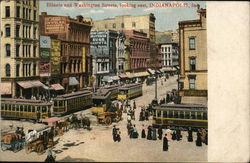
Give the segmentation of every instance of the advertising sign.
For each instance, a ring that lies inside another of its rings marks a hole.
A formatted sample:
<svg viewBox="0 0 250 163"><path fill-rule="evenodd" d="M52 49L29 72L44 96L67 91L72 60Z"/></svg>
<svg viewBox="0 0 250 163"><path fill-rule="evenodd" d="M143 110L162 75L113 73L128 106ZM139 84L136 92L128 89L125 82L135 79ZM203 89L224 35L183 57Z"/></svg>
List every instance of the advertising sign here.
<svg viewBox="0 0 250 163"><path fill-rule="evenodd" d="M61 44L60 40L52 39L51 42L52 40L51 44L52 42L51 47L51 58L50 56L51 64L52 64L51 67L51 72L52 74L59 73L60 73L60 62L61 48Z"/></svg>
<svg viewBox="0 0 250 163"><path fill-rule="evenodd" d="M40 62L39 73L40 71L40 76L42 77L46 77L47 75L47 77L51 75L51 64L48 62Z"/></svg>
<svg viewBox="0 0 250 163"><path fill-rule="evenodd" d="M45 17L45 33L52 33L50 34L57 33L64 33L66 30L66 19L63 17Z"/></svg>
<svg viewBox="0 0 250 163"><path fill-rule="evenodd" d="M91 46L100 47L106 47L107 45L107 31L92 31L90 35L90 38Z"/></svg>
<svg viewBox="0 0 250 163"><path fill-rule="evenodd" d="M41 34L40 39L40 48L51 48L51 40L49 36L42 36Z"/></svg>
<svg viewBox="0 0 250 163"><path fill-rule="evenodd" d="M49 49L45 49L41 48L40 51L40 57L43 58L49 58L50 56L50 50Z"/></svg>
<svg viewBox="0 0 250 163"><path fill-rule="evenodd" d="M86 72L86 51L84 46L82 49L82 72Z"/></svg>

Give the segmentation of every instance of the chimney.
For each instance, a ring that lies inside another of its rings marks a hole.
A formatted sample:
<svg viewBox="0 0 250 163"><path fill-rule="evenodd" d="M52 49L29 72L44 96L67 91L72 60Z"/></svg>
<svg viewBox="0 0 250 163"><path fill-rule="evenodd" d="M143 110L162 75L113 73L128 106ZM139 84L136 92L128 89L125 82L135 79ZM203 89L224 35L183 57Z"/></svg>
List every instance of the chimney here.
<svg viewBox="0 0 250 163"><path fill-rule="evenodd" d="M82 22L83 18L81 15L78 15L77 17L76 15L77 21Z"/></svg>

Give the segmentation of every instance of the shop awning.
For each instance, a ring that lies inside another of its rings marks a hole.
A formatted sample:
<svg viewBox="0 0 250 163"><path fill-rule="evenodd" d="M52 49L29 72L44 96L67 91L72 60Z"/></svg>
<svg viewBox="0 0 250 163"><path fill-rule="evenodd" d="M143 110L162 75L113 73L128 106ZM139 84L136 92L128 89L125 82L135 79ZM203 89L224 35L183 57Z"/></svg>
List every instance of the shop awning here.
<svg viewBox="0 0 250 163"><path fill-rule="evenodd" d="M120 74L119 77L122 78L127 78L129 77L125 74Z"/></svg>
<svg viewBox="0 0 250 163"><path fill-rule="evenodd" d="M48 126L53 127L55 127L57 121L61 120L60 119L59 117L52 117L50 118L42 119L42 122L44 122L48 123Z"/></svg>
<svg viewBox="0 0 250 163"><path fill-rule="evenodd" d="M60 90L64 90L64 87L62 85L58 84L52 84L50 88L51 89L58 91Z"/></svg>
<svg viewBox="0 0 250 163"><path fill-rule="evenodd" d="M112 78L109 76L104 76L102 80L102 81L107 82L112 82Z"/></svg>
<svg viewBox="0 0 250 163"><path fill-rule="evenodd" d="M149 68L148 71L150 74L154 75L155 74L155 70L153 70Z"/></svg>
<svg viewBox="0 0 250 163"><path fill-rule="evenodd" d="M172 69L174 68L170 67L163 67L162 69L164 72L169 71L176 71Z"/></svg>
<svg viewBox="0 0 250 163"><path fill-rule="evenodd" d="M126 72L126 76L127 74L128 78L133 78L137 76L133 73L127 72Z"/></svg>
<svg viewBox="0 0 250 163"><path fill-rule="evenodd" d="M71 86L76 85L80 84L79 83L75 77L69 77L69 85Z"/></svg>
<svg viewBox="0 0 250 163"><path fill-rule="evenodd" d="M35 81L21 81L16 83L21 86L21 87L25 89L37 87L41 87L46 86L38 80L33 80Z"/></svg>
<svg viewBox="0 0 250 163"><path fill-rule="evenodd" d="M137 77L141 77L148 76L150 74L147 72L137 72L139 73L135 73L136 78Z"/></svg>
<svg viewBox="0 0 250 163"><path fill-rule="evenodd" d="M112 80L120 80L119 76L112 76Z"/></svg>
<svg viewBox="0 0 250 163"><path fill-rule="evenodd" d="M7 83L0 83L0 94L3 95L10 95L11 93L11 83L9 82L10 83L5 82Z"/></svg>

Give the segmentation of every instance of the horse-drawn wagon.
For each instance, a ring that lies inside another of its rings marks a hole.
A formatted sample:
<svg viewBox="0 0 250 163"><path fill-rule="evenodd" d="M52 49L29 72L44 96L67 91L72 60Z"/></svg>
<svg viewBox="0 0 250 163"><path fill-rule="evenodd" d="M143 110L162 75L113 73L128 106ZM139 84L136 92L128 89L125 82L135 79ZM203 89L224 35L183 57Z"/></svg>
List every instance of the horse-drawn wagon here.
<svg viewBox="0 0 250 163"><path fill-rule="evenodd" d="M2 138L1 143L1 147L2 151L11 150L16 153L17 152L23 149L25 143L25 139L23 138L21 134L13 133L9 133L5 135Z"/></svg>

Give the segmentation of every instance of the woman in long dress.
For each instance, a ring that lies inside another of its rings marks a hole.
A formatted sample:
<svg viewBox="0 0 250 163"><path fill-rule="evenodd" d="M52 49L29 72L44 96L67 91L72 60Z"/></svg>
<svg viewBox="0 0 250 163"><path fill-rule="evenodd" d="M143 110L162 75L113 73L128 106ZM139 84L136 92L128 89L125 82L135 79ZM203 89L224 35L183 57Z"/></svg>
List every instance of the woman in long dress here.
<svg viewBox="0 0 250 163"><path fill-rule="evenodd" d="M163 151L168 151L168 140L167 135L166 133L163 139Z"/></svg>
<svg viewBox="0 0 250 163"><path fill-rule="evenodd" d="M141 138L146 138L145 128L143 124L142 127Z"/></svg>

